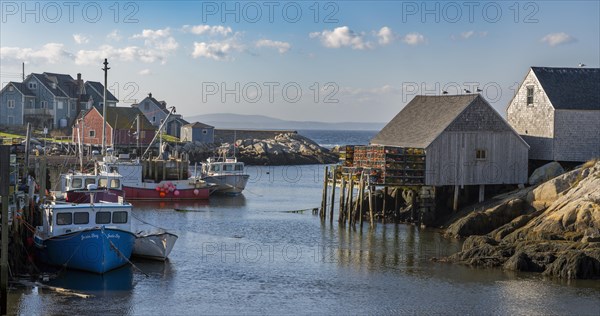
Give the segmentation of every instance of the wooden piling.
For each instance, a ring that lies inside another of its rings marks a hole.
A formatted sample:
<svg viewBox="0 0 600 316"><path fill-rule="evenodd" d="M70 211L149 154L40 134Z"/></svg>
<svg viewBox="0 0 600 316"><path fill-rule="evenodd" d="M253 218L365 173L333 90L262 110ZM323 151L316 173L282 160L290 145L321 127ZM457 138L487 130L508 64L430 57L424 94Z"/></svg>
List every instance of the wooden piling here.
<svg viewBox="0 0 600 316"><path fill-rule="evenodd" d="M383 193L382 210L382 220L383 224L385 224L386 212L387 203L386 203L388 191L388 189L386 185L383 189Z"/></svg>
<svg viewBox="0 0 600 316"><path fill-rule="evenodd" d="M8 247L9 243L8 238L8 213L9 193L10 147L2 145L0 148L0 192L2 205L1 216L1 244L0 257L1 261L0 272L0 295L1 315L6 315L8 311L7 294L8 296Z"/></svg>
<svg viewBox="0 0 600 316"><path fill-rule="evenodd" d="M355 222L352 216L353 196L354 183L353 178L353 172L349 177L348 195L347 210L347 217L349 225L354 223Z"/></svg>
<svg viewBox="0 0 600 316"><path fill-rule="evenodd" d="M344 213L345 191L346 183L344 175L343 176L343 172L341 176L340 193L339 207L338 222L343 224L344 220Z"/></svg>
<svg viewBox="0 0 600 316"><path fill-rule="evenodd" d="M484 201L485 197L485 186L484 184L480 184L479 187L479 201L480 203Z"/></svg>
<svg viewBox="0 0 600 316"><path fill-rule="evenodd" d="M370 180L370 175L367 181L367 182L367 183L369 190L369 198L368 196L369 204L370 223L370 227L373 228L374 226L373 204L373 190L374 186L371 185Z"/></svg>
<svg viewBox="0 0 600 316"><path fill-rule="evenodd" d="M324 182L322 196L322 203L321 208L319 214L321 219L324 220L325 218L326 211L327 201L328 173L328 166L325 166L324 173Z"/></svg>
<svg viewBox="0 0 600 316"><path fill-rule="evenodd" d="M337 177L335 168L333 168L332 173L333 173L332 178L332 186L331 195L330 202L331 200L330 211L330 223L333 223L334 211L335 198L336 184Z"/></svg>
<svg viewBox="0 0 600 316"><path fill-rule="evenodd" d="M453 210L454 212L458 211L458 205L459 191L459 187L460 186L456 185L454 187L454 195L453 206Z"/></svg>
<svg viewBox="0 0 600 316"><path fill-rule="evenodd" d="M360 202L359 209L359 220L360 226L362 229L363 223L363 207L364 195L365 183L364 174L361 170L361 175L359 185L359 204Z"/></svg>

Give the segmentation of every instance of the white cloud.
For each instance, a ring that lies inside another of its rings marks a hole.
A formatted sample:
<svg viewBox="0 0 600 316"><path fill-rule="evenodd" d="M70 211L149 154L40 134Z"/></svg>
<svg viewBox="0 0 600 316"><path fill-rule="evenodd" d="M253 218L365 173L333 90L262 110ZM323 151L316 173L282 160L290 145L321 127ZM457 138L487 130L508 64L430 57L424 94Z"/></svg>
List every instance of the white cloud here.
<svg viewBox="0 0 600 316"><path fill-rule="evenodd" d="M201 42L194 42L194 49L191 55L195 58L203 57L220 61L222 60L226 60L229 58L228 56L231 51L234 50L234 46L230 43L224 42L215 42L211 43Z"/></svg>
<svg viewBox="0 0 600 316"><path fill-rule="evenodd" d="M372 48L372 43L364 41L364 34L358 34L353 31L346 26L341 26L343 27L338 27L332 30L324 30L321 32L313 32L309 34L310 38L319 38L321 42L325 47L332 48L350 47L353 49L363 50L362 49Z"/></svg>
<svg viewBox="0 0 600 316"><path fill-rule="evenodd" d="M133 38L140 38L152 40L156 40L161 38L165 38L170 36L170 28L167 28L163 29L159 29L157 30L145 29L141 32L143 33L133 35L132 39Z"/></svg>
<svg viewBox="0 0 600 316"><path fill-rule="evenodd" d="M560 32L558 33L552 33L548 34L541 39L541 42L547 43L548 45L553 47L559 45L565 44L572 43L577 41L577 39L570 35L564 32Z"/></svg>
<svg viewBox="0 0 600 316"><path fill-rule="evenodd" d="M479 37L480 38L486 37L489 33L486 31L480 31L478 32L473 30L469 30L461 33L458 35L454 35L454 34L450 36L452 40L466 40Z"/></svg>
<svg viewBox="0 0 600 316"><path fill-rule="evenodd" d="M79 44L85 44L89 43L89 38L82 34L73 34L73 38L76 43Z"/></svg>
<svg viewBox="0 0 600 316"><path fill-rule="evenodd" d="M288 42L276 41L265 39L263 39L256 42L256 47L265 47L274 48L278 50L280 54L283 54L287 52L291 47L291 46Z"/></svg>
<svg viewBox="0 0 600 316"><path fill-rule="evenodd" d="M106 37L108 40L117 41L117 42L121 40L122 38L119 31L117 30L113 30L113 31L109 33Z"/></svg>
<svg viewBox="0 0 600 316"><path fill-rule="evenodd" d="M410 33L405 35L402 39L403 42L409 45L415 46L418 45L425 43L426 41L425 37L422 34L418 33Z"/></svg>
<svg viewBox="0 0 600 316"><path fill-rule="evenodd" d="M226 36L232 33L231 27L225 27L220 25L216 26L204 25L194 25L196 26L188 25L183 25L182 31L198 35L202 35L206 34L211 35L217 35Z"/></svg>
<svg viewBox="0 0 600 316"><path fill-rule="evenodd" d="M166 58L172 53L178 49L179 45L175 38L171 36L170 28L166 28L164 29L156 29L158 30L145 29L140 33L132 36L132 39L144 39L144 50L139 50L137 54L143 62L151 63L159 60L162 64L166 63Z"/></svg>
<svg viewBox="0 0 600 316"><path fill-rule="evenodd" d="M380 45L387 45L391 43L395 38L395 35L391 29L390 27L384 26L377 33L378 41Z"/></svg>
<svg viewBox="0 0 600 316"><path fill-rule="evenodd" d="M150 69L145 69L141 70L137 73L140 75L144 76L151 75L152 73Z"/></svg>
<svg viewBox="0 0 600 316"><path fill-rule="evenodd" d="M0 59L5 60L13 60L22 62L38 64L39 63L45 63L54 64L60 62L62 58L71 56L70 54L64 50L64 45L60 43L47 43L39 49L12 47L0 47Z"/></svg>

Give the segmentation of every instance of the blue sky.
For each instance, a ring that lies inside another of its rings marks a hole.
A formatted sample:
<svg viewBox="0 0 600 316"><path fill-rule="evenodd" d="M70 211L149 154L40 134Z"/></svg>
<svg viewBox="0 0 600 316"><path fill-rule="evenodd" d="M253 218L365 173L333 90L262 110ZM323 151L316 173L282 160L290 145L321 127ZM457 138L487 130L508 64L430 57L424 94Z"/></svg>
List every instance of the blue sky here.
<svg viewBox="0 0 600 316"><path fill-rule="evenodd" d="M522 80L530 66L576 67L581 62L592 68L600 65L600 1L477 2L409 1L292 1L288 2L234 1L73 1L69 2L3 1L1 3L0 56L2 85L11 80L20 81L21 63L26 62L25 72L81 73L85 80L103 81L102 60L109 58L109 87L120 100L119 106L126 106L152 92L155 97L177 107L178 112L185 116L213 113L257 114L292 120L384 122L390 120L415 94L439 94L444 87L451 93L462 93L462 89L482 88L484 97L503 115L517 83Z"/></svg>

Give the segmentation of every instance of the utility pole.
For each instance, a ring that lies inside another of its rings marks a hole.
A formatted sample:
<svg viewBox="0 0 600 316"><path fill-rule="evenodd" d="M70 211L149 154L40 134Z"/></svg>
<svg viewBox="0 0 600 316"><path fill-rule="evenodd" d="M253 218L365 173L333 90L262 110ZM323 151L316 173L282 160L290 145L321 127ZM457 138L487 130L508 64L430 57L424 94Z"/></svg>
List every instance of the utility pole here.
<svg viewBox="0 0 600 316"><path fill-rule="evenodd" d="M140 131L141 127L140 122L140 116L141 115L137 114L136 119L136 123L137 127L136 130L136 139L137 155L139 155L140 151Z"/></svg>
<svg viewBox="0 0 600 316"><path fill-rule="evenodd" d="M106 114L107 106L106 102L107 96L107 74L109 69L108 64L109 64L106 58L105 57L103 70L104 72L104 80L103 101L103 117L102 138L102 155L105 156L106 154Z"/></svg>

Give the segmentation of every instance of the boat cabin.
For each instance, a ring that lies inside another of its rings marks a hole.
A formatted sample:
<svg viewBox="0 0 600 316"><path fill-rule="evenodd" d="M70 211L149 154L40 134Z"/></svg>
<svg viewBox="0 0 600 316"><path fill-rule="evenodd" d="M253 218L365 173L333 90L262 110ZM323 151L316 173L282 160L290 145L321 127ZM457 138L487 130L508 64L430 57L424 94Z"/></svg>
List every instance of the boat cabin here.
<svg viewBox="0 0 600 316"><path fill-rule="evenodd" d="M209 159L207 163L203 164L202 169L203 174L209 175L222 174L239 174L244 172L244 162L239 162L235 159L227 159L224 161L216 161Z"/></svg>
<svg viewBox="0 0 600 316"><path fill-rule="evenodd" d="M122 176L117 173L102 173L97 175L91 174L86 174L76 173L74 174L68 174L64 175L64 183L63 192L75 190L86 190L90 184L91 185L101 188L105 188L121 190L121 180Z"/></svg>
<svg viewBox="0 0 600 316"><path fill-rule="evenodd" d="M115 203L77 204L64 204L52 203L44 206L43 226L38 228L43 230L49 237L66 234L91 228L100 227L119 229L127 231L131 230L131 204Z"/></svg>

